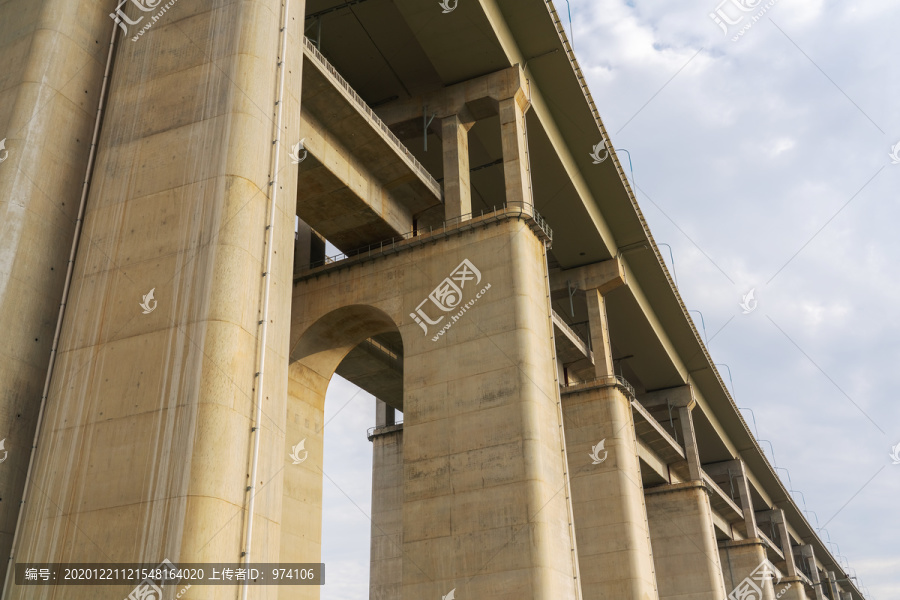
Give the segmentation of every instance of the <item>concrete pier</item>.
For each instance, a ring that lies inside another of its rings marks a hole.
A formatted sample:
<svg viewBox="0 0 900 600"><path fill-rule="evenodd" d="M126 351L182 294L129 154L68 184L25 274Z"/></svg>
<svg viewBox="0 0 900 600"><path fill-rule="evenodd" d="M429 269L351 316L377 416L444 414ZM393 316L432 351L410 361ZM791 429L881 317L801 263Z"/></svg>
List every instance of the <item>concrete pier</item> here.
<svg viewBox="0 0 900 600"><path fill-rule="evenodd" d="M727 595L720 561L707 490L703 482L689 482L651 488L646 491L647 512L660 598L691 598L699 600L719 600Z"/></svg>

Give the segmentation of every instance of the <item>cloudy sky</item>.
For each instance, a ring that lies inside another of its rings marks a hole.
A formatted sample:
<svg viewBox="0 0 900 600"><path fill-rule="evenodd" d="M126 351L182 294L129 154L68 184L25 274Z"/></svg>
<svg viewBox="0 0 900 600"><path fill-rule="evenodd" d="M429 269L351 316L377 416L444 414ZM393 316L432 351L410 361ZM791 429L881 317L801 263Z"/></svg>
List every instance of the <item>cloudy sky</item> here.
<svg viewBox="0 0 900 600"><path fill-rule="evenodd" d="M870 592L870 599L900 599L900 465L893 465L889 454L900 441L900 405L894 396L900 384L900 284L898 280L900 164L892 164L889 152L900 140L900 3L893 0L767 0L756 8L768 11L735 41L731 39L750 18L724 33L709 16L720 0L571 0L575 50L615 147L630 151L639 201L657 241L671 245L680 292L689 308L702 313L712 357L731 368L734 396L772 459L811 515ZM324 547L328 576L322 600L367 599L371 449L364 430L373 424L374 399L336 378L329 391L326 460ZM757 310L743 315L739 302L753 289ZM728 16L737 14L730 2L722 7ZM558 10L565 13L565 0L557 0Z"/></svg>

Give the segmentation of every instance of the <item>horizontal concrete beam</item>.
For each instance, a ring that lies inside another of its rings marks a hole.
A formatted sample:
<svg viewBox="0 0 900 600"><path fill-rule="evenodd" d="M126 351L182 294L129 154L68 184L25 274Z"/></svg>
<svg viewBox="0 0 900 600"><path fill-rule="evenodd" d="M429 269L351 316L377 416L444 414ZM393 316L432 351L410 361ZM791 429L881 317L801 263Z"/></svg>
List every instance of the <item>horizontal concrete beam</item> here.
<svg viewBox="0 0 900 600"><path fill-rule="evenodd" d="M552 319L556 338L558 359L564 364L570 364L582 360L588 360L593 366L593 354L589 348L587 343L579 337L554 309L552 312Z"/></svg>
<svg viewBox="0 0 900 600"><path fill-rule="evenodd" d="M685 407L691 409L697 404L693 394L691 385L680 386L647 392L638 396L638 400L648 409L653 409L662 406Z"/></svg>
<svg viewBox="0 0 900 600"><path fill-rule="evenodd" d="M683 480L688 479L688 473L684 451L681 447L646 409L636 401L631 401L636 437L653 452L657 460L670 466L670 472Z"/></svg>
<svg viewBox="0 0 900 600"><path fill-rule="evenodd" d="M464 123L470 123L498 114L500 101L512 98L516 99L525 111L530 105L525 89L527 85L524 74L518 65L479 77L426 94L419 95L409 99L392 102L379 107L375 110L383 121L391 126L415 120L420 121L425 117L441 119L456 115Z"/></svg>
<svg viewBox="0 0 900 600"><path fill-rule="evenodd" d="M403 194L411 194L417 187L408 185L415 179L411 173L407 181L386 183L369 168L370 163L364 163L336 138L335 134L308 111L301 114L301 134L304 139L305 152L309 154L300 165L298 181L297 215L339 248L348 250L412 231L412 209L401 199ZM335 214L335 206L341 209L339 214ZM427 190L419 185L418 192Z"/></svg>
<svg viewBox="0 0 900 600"><path fill-rule="evenodd" d="M742 510L706 472L702 472L702 476L703 480L710 492L710 503L714 513L720 516L724 522L728 523L729 527L729 535L733 537L732 525L736 523L742 522L744 518Z"/></svg>
<svg viewBox="0 0 900 600"><path fill-rule="evenodd" d="M571 289L586 290L597 289L603 296L626 283L626 276L623 264L617 257L609 260L569 269L551 271L550 276L551 293L567 292Z"/></svg>
<svg viewBox="0 0 900 600"><path fill-rule="evenodd" d="M646 465L656 477L658 481L652 482L644 481L645 488L648 483L660 484L661 483L670 483L670 476L668 464L663 460L659 456L647 443L644 439L638 438L637 443L638 457L642 463Z"/></svg>

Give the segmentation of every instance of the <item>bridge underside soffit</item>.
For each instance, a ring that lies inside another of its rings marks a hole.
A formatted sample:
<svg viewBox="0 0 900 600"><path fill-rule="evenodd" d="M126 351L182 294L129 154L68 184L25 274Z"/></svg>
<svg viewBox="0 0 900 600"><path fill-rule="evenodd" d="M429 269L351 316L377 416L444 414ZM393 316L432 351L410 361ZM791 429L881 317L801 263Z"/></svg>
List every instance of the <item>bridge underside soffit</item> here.
<svg viewBox="0 0 900 600"><path fill-rule="evenodd" d="M513 66L481 5L459 6L453 16L464 15L465 19L449 18L419 0L366 0L349 6L342 0L307 0L307 35L320 40L320 50L358 93L380 115L393 104L422 99L448 88ZM598 230L599 212L590 213L586 205L598 202L622 186L620 176L610 160L591 168L591 174L599 178L596 185L576 187L572 175L582 162L591 165L590 150L597 140L587 144L577 167L571 156L562 157L557 149L566 144L558 137L561 127L585 130L585 123L544 122L574 119L565 107L545 107L527 111L530 168L536 209L550 222L558 222L566 228L555 241L554 253L562 265L569 267L611 258L617 240L605 239ZM479 120L469 133L473 211L478 212L504 202L502 155L498 119L473 106ZM439 117L426 126L433 112L417 103L417 117L387 123L420 163L439 181L443 176ZM531 69L571 69L561 52L557 55L533 61ZM644 233L632 225L618 245L633 242ZM530 15L530 20L549 26L549 15ZM419 215L421 227L434 217L434 212ZM309 90L304 73L304 108ZM472 40L472 31L484 32L484 37ZM597 132L591 139L600 137L595 123L587 126ZM535 55L547 52L548 48L532 49ZM461 36L472 41L462 46L458 42Z"/></svg>
<svg viewBox="0 0 900 600"><path fill-rule="evenodd" d="M297 215L340 250L349 251L411 232L416 215L435 209L441 213L441 187L396 139L353 91L308 43L303 70L303 91L300 139L304 141L294 160L299 160Z"/></svg>
<svg viewBox="0 0 900 600"><path fill-rule="evenodd" d="M365 341L352 350L344 359L339 366L336 373L397 410L403 411L403 368L402 341L399 333L392 332L375 336Z"/></svg>

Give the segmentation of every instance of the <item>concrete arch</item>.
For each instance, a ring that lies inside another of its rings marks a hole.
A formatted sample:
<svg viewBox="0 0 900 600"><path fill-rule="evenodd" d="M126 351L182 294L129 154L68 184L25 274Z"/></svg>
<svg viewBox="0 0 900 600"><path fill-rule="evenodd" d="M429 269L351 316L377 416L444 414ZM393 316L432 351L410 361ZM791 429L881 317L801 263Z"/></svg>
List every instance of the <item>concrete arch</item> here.
<svg viewBox="0 0 900 600"><path fill-rule="evenodd" d="M299 338L292 346L290 360L292 364L298 361L315 372L330 379L341 362L351 350L364 341L376 335L395 331L399 333L399 328L392 317L379 308L370 305L354 304L338 308L320 317L299 334Z"/></svg>
<svg viewBox="0 0 900 600"><path fill-rule="evenodd" d="M321 405L331 374L357 343L385 331L398 331L402 342L402 451L397 443L383 453L381 462L392 474L379 480L390 489L390 501L372 514L386 518L390 549L373 562L373 597L408 600L443 596L453 589L461 597L486 597L503 588L507 597L576 600L578 585L567 495L558 493L566 486L557 387L552 358L551 323L544 241L526 213L515 211L472 219L457 228L302 273L294 283L291 329L287 433L288 447L305 438L311 458L285 474L282 558L284 562L309 560L320 547L321 476L312 460L321 447Z"/></svg>
<svg viewBox="0 0 900 600"><path fill-rule="evenodd" d="M324 405L328 386L340 364L355 347L376 335L400 331L392 317L379 308L366 304L347 304L305 321L295 320L292 329L286 412L285 469L282 512L280 562L317 562L321 560L322 502L324 444ZM319 597L318 586L307 586L299 589L284 588L285 597L313 600ZM295 450L302 440L302 448ZM306 310L304 316L312 316Z"/></svg>

